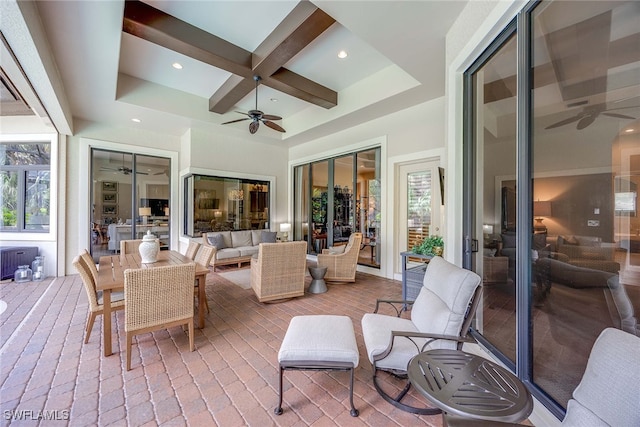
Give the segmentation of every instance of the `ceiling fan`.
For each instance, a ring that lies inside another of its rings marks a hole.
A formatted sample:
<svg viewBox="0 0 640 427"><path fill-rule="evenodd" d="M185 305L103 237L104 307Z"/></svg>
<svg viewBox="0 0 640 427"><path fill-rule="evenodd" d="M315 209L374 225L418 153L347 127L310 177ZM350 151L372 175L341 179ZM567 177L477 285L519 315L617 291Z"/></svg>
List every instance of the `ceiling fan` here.
<svg viewBox="0 0 640 427"><path fill-rule="evenodd" d="M128 175L132 173L133 169L130 168L125 166L124 153L122 156L122 166L117 168L110 168L104 167L104 166L99 169L102 171L115 171L123 173L124 175ZM149 174L145 172L136 171L137 174L145 175Z"/></svg>
<svg viewBox="0 0 640 427"><path fill-rule="evenodd" d="M255 104L255 109L251 110L247 113L236 111L237 113L246 115L248 117L221 123L226 124L234 123L246 120L251 120L249 127L250 134L255 134L257 131L261 122L268 127L280 132L286 132L284 128L275 123L271 122L274 120L282 120L282 117L266 114L259 110L258 109L258 85L261 78L260 76L253 76L256 83L255 95L256 99Z"/></svg>
<svg viewBox="0 0 640 427"><path fill-rule="evenodd" d="M584 129L593 123L600 114L611 117L622 119L636 120L634 117L623 114L610 112L611 111L633 108L637 108L638 106L625 107L606 109L606 103L601 103L590 106L587 106L575 116L559 121L546 127L545 129L550 129L560 127L577 121L576 129L580 130Z"/></svg>

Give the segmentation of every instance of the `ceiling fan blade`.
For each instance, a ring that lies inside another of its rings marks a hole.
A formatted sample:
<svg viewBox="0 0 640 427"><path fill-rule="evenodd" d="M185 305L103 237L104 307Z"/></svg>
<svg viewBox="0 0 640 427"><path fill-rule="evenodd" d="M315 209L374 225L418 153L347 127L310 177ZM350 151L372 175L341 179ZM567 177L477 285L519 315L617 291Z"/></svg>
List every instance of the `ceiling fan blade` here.
<svg viewBox="0 0 640 427"><path fill-rule="evenodd" d="M263 120L263 123L268 127L277 131L285 133L287 131L279 125L267 120Z"/></svg>
<svg viewBox="0 0 640 427"><path fill-rule="evenodd" d="M563 120L546 127L545 129L550 129L555 128L569 124L581 119L583 115L576 115L576 116Z"/></svg>
<svg viewBox="0 0 640 427"><path fill-rule="evenodd" d="M137 174L145 175L149 175L150 174L146 172L142 172L136 171Z"/></svg>
<svg viewBox="0 0 640 427"><path fill-rule="evenodd" d="M221 123L222 125L234 123L247 120L251 120L250 119L248 116L247 118L243 118L230 121L222 123Z"/></svg>
<svg viewBox="0 0 640 427"><path fill-rule="evenodd" d="M633 117L621 114L615 113L604 112L601 114L608 116L616 118L627 119L633 120L636 118L634 117Z"/></svg>
<svg viewBox="0 0 640 427"><path fill-rule="evenodd" d="M250 123L249 128L249 130L251 134L255 134L257 131L259 127L259 120L254 120Z"/></svg>
<svg viewBox="0 0 640 427"><path fill-rule="evenodd" d="M590 115L580 119L576 127L579 131L587 127L595 121L596 115Z"/></svg>
<svg viewBox="0 0 640 427"><path fill-rule="evenodd" d="M263 119L268 120L282 120L282 117L274 115L263 114L262 117Z"/></svg>

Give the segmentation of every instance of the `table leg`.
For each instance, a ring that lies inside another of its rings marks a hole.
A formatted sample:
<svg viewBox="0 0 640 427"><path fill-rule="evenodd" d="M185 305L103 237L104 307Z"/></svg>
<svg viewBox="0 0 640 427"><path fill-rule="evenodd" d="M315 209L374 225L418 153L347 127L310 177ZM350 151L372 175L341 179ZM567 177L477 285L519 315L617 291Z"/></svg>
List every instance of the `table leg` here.
<svg viewBox="0 0 640 427"><path fill-rule="evenodd" d="M200 275L196 277L198 284L198 326L200 329L204 328L204 318L205 304L206 294L205 290L206 282L206 275Z"/></svg>
<svg viewBox="0 0 640 427"><path fill-rule="evenodd" d="M103 292L103 341L104 355L105 357L110 356L112 352L111 322L111 290L106 288Z"/></svg>

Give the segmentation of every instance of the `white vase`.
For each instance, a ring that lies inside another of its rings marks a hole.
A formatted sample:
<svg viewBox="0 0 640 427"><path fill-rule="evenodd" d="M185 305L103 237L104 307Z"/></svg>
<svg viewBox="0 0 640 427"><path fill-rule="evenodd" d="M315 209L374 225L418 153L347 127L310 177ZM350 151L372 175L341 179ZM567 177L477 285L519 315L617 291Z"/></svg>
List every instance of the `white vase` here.
<svg viewBox="0 0 640 427"><path fill-rule="evenodd" d="M158 254L160 249L158 240L155 235L151 234L151 230L148 230L141 243L139 247L139 252L141 256L141 262L146 264L149 263L153 263L157 262Z"/></svg>

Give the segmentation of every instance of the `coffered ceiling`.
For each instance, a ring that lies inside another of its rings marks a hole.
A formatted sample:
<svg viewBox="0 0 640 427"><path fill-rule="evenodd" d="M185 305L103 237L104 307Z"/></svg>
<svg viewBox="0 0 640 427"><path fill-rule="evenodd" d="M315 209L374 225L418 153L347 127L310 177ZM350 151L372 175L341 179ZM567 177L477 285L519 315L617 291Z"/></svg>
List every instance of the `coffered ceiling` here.
<svg viewBox="0 0 640 427"><path fill-rule="evenodd" d="M203 128L211 131L295 144L378 118L382 116L444 95L444 50L447 31L467 1L325 1L269 0L131 1L39 1L36 5L61 78L74 120L97 122L116 127L139 127L180 136L189 128ZM221 125L242 118L257 105L253 75L262 77L258 92L258 109L284 118L277 122L287 133L281 133L263 126L254 136L248 132L249 120ZM345 59L337 58L341 49L349 53ZM183 68L173 68L178 62Z"/></svg>

